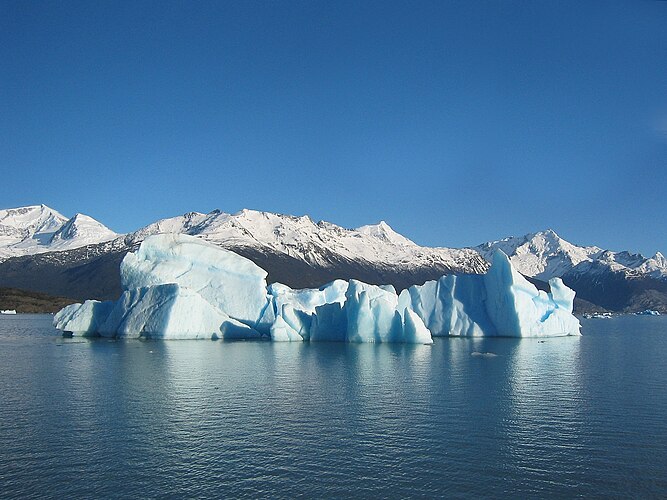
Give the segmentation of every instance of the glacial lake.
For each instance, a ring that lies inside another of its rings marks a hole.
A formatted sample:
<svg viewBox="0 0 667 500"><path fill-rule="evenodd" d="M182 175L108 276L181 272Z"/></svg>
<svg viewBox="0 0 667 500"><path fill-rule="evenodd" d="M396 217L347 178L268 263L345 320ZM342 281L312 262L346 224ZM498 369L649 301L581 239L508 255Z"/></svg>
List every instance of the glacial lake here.
<svg viewBox="0 0 667 500"><path fill-rule="evenodd" d="M62 338L50 325L51 315L0 316L0 498L186 497L460 497L667 497L667 317L628 317L582 320L584 336L579 338L527 339L436 339L433 346L199 341L118 341Z"/></svg>

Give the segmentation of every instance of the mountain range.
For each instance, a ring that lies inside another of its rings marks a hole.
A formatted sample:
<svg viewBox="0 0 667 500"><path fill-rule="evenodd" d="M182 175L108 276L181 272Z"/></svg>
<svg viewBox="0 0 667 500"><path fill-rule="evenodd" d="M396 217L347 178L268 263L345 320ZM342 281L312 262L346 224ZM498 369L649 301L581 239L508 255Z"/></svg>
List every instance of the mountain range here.
<svg viewBox="0 0 667 500"><path fill-rule="evenodd" d="M578 246L561 239L552 229L486 243L470 248L423 247L396 232L386 222L349 229L324 221L315 222L307 216L300 217L249 210L231 214L216 210L207 214L195 212L157 221L132 233L119 235L89 216L78 214L69 219L45 205L32 206L0 210L0 286L62 296L77 300L88 298L115 299L120 293L118 266L124 255L135 248L149 235L168 232L193 235L247 257L268 271L270 282L278 281L294 287L314 287L337 278L354 278L377 284L392 284L399 289L450 273L483 273L488 267L488 260L497 247L503 250L510 258L517 269L539 286L548 287L545 282L556 275L577 292L579 312L598 310L631 312L652 308L667 313L667 260L660 252L650 258L627 252L614 252L594 246Z"/></svg>

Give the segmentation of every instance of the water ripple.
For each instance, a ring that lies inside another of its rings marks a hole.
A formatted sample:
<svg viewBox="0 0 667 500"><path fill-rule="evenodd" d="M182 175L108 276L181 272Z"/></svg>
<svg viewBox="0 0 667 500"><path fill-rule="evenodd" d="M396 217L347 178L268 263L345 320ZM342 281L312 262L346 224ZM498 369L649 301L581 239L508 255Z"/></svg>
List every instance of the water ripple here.
<svg viewBox="0 0 667 500"><path fill-rule="evenodd" d="M50 317L20 317L0 323L0 495L4 498L47 497L238 497L242 498L355 497L603 496L608 497L664 496L667 492L667 390L667 368L662 358L667 349L667 322L655 318L585 323L585 337L546 341L501 339L438 339L433 346L411 346L185 341L176 342L96 341L58 338L49 325ZM497 356L471 356L476 352L494 352Z"/></svg>

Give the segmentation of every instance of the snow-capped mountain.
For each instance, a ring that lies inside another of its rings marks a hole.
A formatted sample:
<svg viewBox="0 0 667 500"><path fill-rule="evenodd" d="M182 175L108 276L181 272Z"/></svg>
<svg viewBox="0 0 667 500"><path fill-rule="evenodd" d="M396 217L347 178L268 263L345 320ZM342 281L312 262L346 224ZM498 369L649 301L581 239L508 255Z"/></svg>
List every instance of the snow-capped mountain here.
<svg viewBox="0 0 667 500"><path fill-rule="evenodd" d="M428 267L438 267L457 272L482 273L488 266L475 250L469 249L433 248L420 246L394 231L386 222L363 226L357 229L347 229L329 222L315 222L307 216L299 217L245 209L233 215L215 210L209 214L191 213L157 222L127 236L135 244L149 235L164 232L178 232L200 237L219 246L235 249L246 248L283 255L300 260L316 267L327 267L341 260L362 262L377 266L399 267L406 270Z"/></svg>
<svg viewBox="0 0 667 500"><path fill-rule="evenodd" d="M69 219L50 207L43 205L39 205L0 210L0 260L23 255L31 255L41 253L74 249L115 239L120 236L91 217L81 214L77 214Z"/></svg>
<svg viewBox="0 0 667 500"><path fill-rule="evenodd" d="M519 237L509 237L501 240L488 242L475 247L488 261L495 250L499 248L508 255L516 269L523 274L545 281L553 277L561 277L573 267L583 261L595 259L603 250L595 246L585 247L576 246L559 237L552 229L540 232L534 233Z"/></svg>
<svg viewBox="0 0 667 500"><path fill-rule="evenodd" d="M627 252L613 252L594 246L577 246L563 239L551 230L484 243L474 248L455 249L422 247L396 232L385 222L348 229L326 221L315 222L309 216L295 216L248 210L232 214L216 210L207 214L195 212L160 220L129 234L118 235L90 217L78 214L68 220L53 209L42 205L0 211L0 287L12 287L76 298L116 299L119 294L118 266L124 255L149 235L161 233L180 233L196 236L245 256L269 272L269 282L278 281L297 288L318 286L337 278L347 279L354 278L370 283L391 284L400 289L451 273L483 273L493 252L497 247L509 255L515 267L526 276L544 281L557 276L577 292L577 297L609 310L630 311L652 308L667 312L667 260L660 252L650 258Z"/></svg>
<svg viewBox="0 0 667 500"><path fill-rule="evenodd" d="M627 273L628 277L643 275L656 279L667 279L667 261L663 255L659 253L649 259L640 254L633 254L626 251L614 252L594 246L577 246L563 239L554 231L550 229L542 232L531 233L521 237L509 237L501 240L484 243L474 248L488 260L497 247L509 256L513 264L522 274L545 281L553 277L562 277L575 272L591 272L594 262L596 270L606 269L610 271Z"/></svg>
<svg viewBox="0 0 667 500"><path fill-rule="evenodd" d="M362 226L356 229L357 232L400 246L417 246L415 243L402 235L396 232L384 221L380 221L378 224Z"/></svg>
<svg viewBox="0 0 667 500"><path fill-rule="evenodd" d="M62 216L42 246L33 244L17 251L15 244L3 247L9 258L0 259L0 286L19 288L77 298L93 297L103 299L116 299L121 290L117 270L122 257L152 233L182 233L196 236L245 256L268 271L271 283L277 281L296 287L318 286L338 278L347 279L356 278L369 283L392 284L399 289L450 273L481 273L489 266L476 250L421 247L393 230L386 222L349 229L325 221L315 222L307 216L295 216L247 210L232 214L216 210L207 214L193 212L155 222L132 233L116 236L102 225L78 215L68 222ZM74 246L74 241L90 243Z"/></svg>
<svg viewBox="0 0 667 500"><path fill-rule="evenodd" d="M476 249L488 259L495 248L499 248L509 255L512 262L517 269L524 274L544 281L554 276L561 277L566 285L575 290L578 298L600 307L613 311L634 312L651 309L667 312L667 259L659 252L651 258L625 251L615 252L592 246L585 247L574 245L561 238L552 230L529 234L522 237L513 237L480 245Z"/></svg>
<svg viewBox="0 0 667 500"><path fill-rule="evenodd" d="M27 239L34 239L39 242L47 242L56 230L57 231L68 219L56 211L44 205L30 206L0 210L0 248L17 244Z"/></svg>
<svg viewBox="0 0 667 500"><path fill-rule="evenodd" d="M71 243L75 242L77 247L111 240L120 236L96 220L84 214L77 213L57 230L53 235L49 243L50 247L59 247L66 246L73 248ZM68 241L71 244L67 245Z"/></svg>

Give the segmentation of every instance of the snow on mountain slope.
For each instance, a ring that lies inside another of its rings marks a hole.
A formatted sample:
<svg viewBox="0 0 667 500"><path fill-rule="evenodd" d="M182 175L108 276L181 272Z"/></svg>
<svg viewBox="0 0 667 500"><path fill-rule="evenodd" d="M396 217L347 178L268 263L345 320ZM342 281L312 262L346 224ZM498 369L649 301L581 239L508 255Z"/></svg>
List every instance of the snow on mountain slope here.
<svg viewBox="0 0 667 500"><path fill-rule="evenodd" d="M367 235L396 245L416 246L416 244L407 238L396 232L384 221L380 221L378 224L372 225L365 225L356 229L359 233Z"/></svg>
<svg viewBox="0 0 667 500"><path fill-rule="evenodd" d="M135 243L141 242L147 237L154 234L169 233L180 233L187 234L191 228L197 225L206 218L206 214L195 212L190 212L183 215L159 220L144 227L128 235L128 239Z"/></svg>
<svg viewBox="0 0 667 500"><path fill-rule="evenodd" d="M521 237L511 237L482 244L475 247L488 261L497 247L509 256L516 269L523 274L545 281L554 277L561 277L571 272L582 273L599 273L603 271L624 272L628 277L643 275L658 279L667 279L667 260L659 253L648 259L642 255L628 252L614 252L594 246L583 247L575 245L561 238L552 229L540 232L531 233Z"/></svg>
<svg viewBox="0 0 667 500"><path fill-rule="evenodd" d="M78 214L68 220L58 212L44 205L0 210L0 260L17 256L69 250L108 242L114 244L103 246L116 252L131 249L150 235L161 233L179 233L197 236L219 246L251 255L272 256L320 269L347 268L352 276L360 269L368 270L387 271L410 274L419 271L429 270L440 273L484 273L495 249L499 248L508 255L516 269L523 274L542 280L582 273L620 272L629 278L641 276L667 281L667 259L659 253L649 259L637 253L607 251L595 246L577 246L559 237L553 230L549 230L485 243L474 248L455 249L422 247L394 231L386 222L349 229L324 221L316 222L307 216L295 216L248 210L232 214L216 210L206 214L194 212L158 221L127 235L118 235L90 217ZM272 257L276 269L287 264ZM411 279L417 279L418 272Z"/></svg>
<svg viewBox="0 0 667 500"><path fill-rule="evenodd" d="M192 213L156 222L130 235L132 241L137 242L149 235L161 232L180 232L199 237L225 248L252 248L290 256L319 267L332 266L332 259L362 260L373 265L400 266L408 270L425 266L440 266L466 272L483 272L488 267L478 253L470 249L457 249L421 247L394 231L384 221L376 225L369 225L356 229L346 229L328 222L315 222L307 216L291 216L245 209L235 214L229 214L217 210L207 214Z"/></svg>
<svg viewBox="0 0 667 500"><path fill-rule="evenodd" d="M44 205L36 205L23 207L0 210L0 245L4 246L10 244L19 242L26 238L39 237L43 239L47 234L49 238L67 219L61 214L54 210Z"/></svg>
<svg viewBox="0 0 667 500"><path fill-rule="evenodd" d="M594 246L590 247L581 247L574 245L559 237L554 230L550 230L528 234L522 237L511 237L496 241L485 243L475 248L488 260L492 257L494 250L498 248L508 255L516 269L522 274L546 281L554 277L559 277L579 263L594 258L601 253L602 249Z"/></svg>
<svg viewBox="0 0 667 500"><path fill-rule="evenodd" d="M645 274L657 279L663 279L667 280L667 260L659 251L654 256L646 260L640 265L636 269Z"/></svg>
<svg viewBox="0 0 667 500"><path fill-rule="evenodd" d="M233 215L216 210L206 214L194 212L158 221L127 235L118 235L90 217L78 213L70 221L45 205L3 211L4 226L0 226L0 259L24 255L67 250L117 239L129 249L150 235L161 233L181 233L200 237L222 247L233 249L251 249L264 254L283 255L322 269L332 269L344 262L354 262L363 266L389 269L397 266L400 270L435 269L474 273L484 272L488 266L475 250L422 247L394 231L385 221L351 230L325 221L315 222L307 216L291 216L245 209Z"/></svg>
<svg viewBox="0 0 667 500"><path fill-rule="evenodd" d="M31 206L0 210L0 259L23 255L27 255L62 250L67 250L104 242L118 237L118 235L91 217L81 214L77 214L69 220L57 211L45 205Z"/></svg>
<svg viewBox="0 0 667 500"><path fill-rule="evenodd" d="M70 243L75 242L77 246L83 246L111 240L119 236L118 235L96 220L86 215L77 213L70 219L59 229L54 234L50 241L50 246L56 248L66 247L71 248Z"/></svg>

